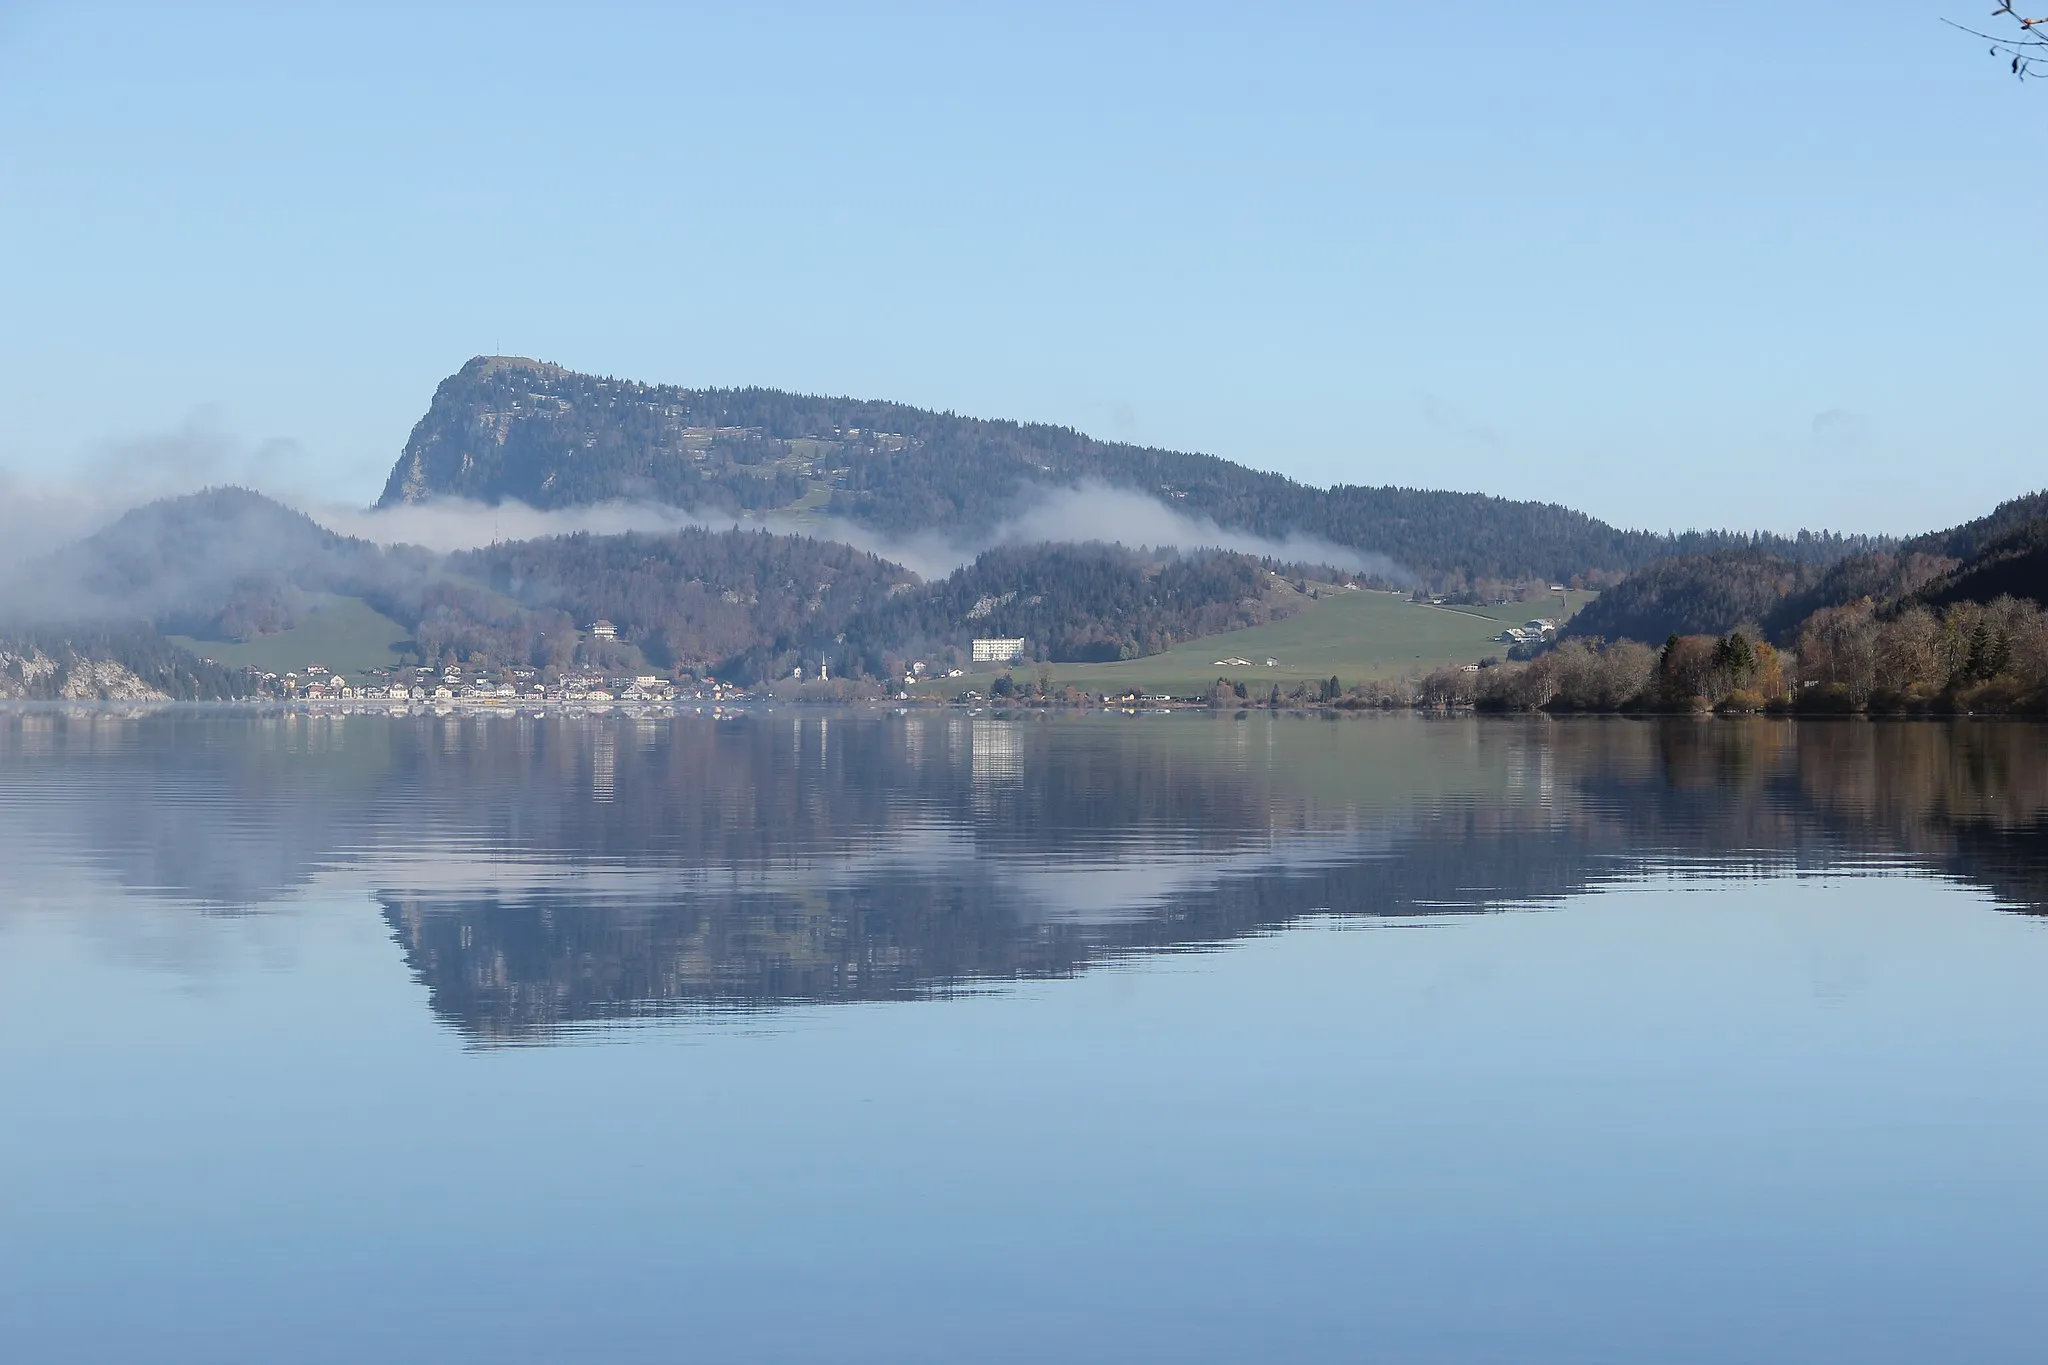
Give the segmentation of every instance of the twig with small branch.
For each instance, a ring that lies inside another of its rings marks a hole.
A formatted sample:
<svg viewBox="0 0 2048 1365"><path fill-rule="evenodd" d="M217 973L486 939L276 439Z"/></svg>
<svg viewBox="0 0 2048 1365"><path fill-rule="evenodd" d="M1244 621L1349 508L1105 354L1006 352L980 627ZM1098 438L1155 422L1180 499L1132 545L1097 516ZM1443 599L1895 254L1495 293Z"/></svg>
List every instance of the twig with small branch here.
<svg viewBox="0 0 2048 1365"><path fill-rule="evenodd" d="M2020 80L2048 77L2048 15L2028 18L2015 10L2013 0L2003 0L1991 17L2009 19L2018 25L2019 34L2016 38L2011 32L1987 33L1952 20L1942 20L1952 27L1990 43L1990 55L2009 59L2012 74Z"/></svg>

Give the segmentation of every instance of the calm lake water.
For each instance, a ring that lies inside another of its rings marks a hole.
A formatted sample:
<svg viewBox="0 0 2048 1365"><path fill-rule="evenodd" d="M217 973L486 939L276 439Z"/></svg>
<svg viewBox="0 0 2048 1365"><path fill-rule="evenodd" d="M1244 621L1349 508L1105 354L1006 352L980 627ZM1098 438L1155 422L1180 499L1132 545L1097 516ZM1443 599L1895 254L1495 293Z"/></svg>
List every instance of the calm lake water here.
<svg viewBox="0 0 2048 1365"><path fill-rule="evenodd" d="M1377 718L763 714L725 721L267 715L0 710L0 1358L12 1362L812 1361L2005 1362L2044 1358L2048 1246L2048 730L2023 725Z"/></svg>

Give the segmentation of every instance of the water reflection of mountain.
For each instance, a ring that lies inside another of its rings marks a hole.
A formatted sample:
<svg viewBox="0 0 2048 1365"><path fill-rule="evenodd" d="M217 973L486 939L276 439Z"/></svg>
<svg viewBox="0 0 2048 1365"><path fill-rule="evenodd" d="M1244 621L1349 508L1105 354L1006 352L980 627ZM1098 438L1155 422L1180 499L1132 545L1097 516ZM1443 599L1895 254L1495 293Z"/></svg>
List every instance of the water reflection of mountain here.
<svg viewBox="0 0 2048 1365"><path fill-rule="evenodd" d="M575 1024L686 1010L947 995L995 981L1071 974L1119 953L1195 948L1277 928L1306 915L1399 916L1477 911L1556 898L1664 867L1720 876L1893 861L1977 886L2015 910L2048 908L2048 729L2024 725L1633 721L1186 719L897 717L772 713L730 722L269 716L174 710L144 715L0 712L0 852L64 849L125 886L216 910L257 910L317 881L370 887L438 1013L479 1040L541 1037Z"/></svg>
<svg viewBox="0 0 2048 1365"><path fill-rule="evenodd" d="M1083 874L1037 872L1026 863L950 862L927 868L887 864L858 879L824 874L813 888L698 890L647 901L597 901L565 892L439 898L380 895L387 918L440 1013L481 1037L509 1038L578 1021L618 1019L682 1008L743 1009L794 1003L947 996L993 981L1068 976L1117 953L1192 949L1281 927L1308 914L1413 914L1470 911L1578 890L1598 874L1596 854L1579 840L1556 840L1533 828L1483 830L1484 817L1468 814L1410 825L1390 847L1326 840L1276 850L1270 860L1234 856L1212 867L1147 864L1171 890L1091 905L1067 898L1096 883Z"/></svg>

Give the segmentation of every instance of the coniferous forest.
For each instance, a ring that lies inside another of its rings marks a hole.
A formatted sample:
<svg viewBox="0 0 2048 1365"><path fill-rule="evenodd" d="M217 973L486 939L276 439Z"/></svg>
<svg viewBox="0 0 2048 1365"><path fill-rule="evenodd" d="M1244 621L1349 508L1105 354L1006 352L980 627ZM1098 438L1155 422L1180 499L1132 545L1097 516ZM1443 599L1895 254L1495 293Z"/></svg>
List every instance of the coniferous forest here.
<svg viewBox="0 0 2048 1365"><path fill-rule="evenodd" d="M1275 541L1304 536L1379 557L1434 582L1560 578L1598 584L1663 556L1756 548L1802 563L1824 563L1874 543L1868 538L1818 533L1778 536L1702 530L1667 533L1620 529L1560 505L1400 486L1316 488L1212 456L1102 441L1066 427L958 416L893 403L801 395L766 389L691 389L579 374L556 365L507 357L477 357L441 383L386 483L380 506L450 496L554 508L617 500L648 501L726 514L807 504L882 532L950 535L970 540L1022 511L1043 491L1095 482L1157 498L1176 511Z"/></svg>

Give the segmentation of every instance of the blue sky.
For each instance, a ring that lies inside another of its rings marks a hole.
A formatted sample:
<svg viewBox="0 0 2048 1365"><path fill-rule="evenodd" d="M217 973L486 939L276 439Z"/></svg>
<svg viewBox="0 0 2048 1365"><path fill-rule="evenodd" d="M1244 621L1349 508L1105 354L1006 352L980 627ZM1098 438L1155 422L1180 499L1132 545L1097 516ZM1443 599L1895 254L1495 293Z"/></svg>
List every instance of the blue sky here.
<svg viewBox="0 0 2048 1365"><path fill-rule="evenodd" d="M279 492L368 502L439 380L472 354L500 350L648 380L853 393L1213 452L1314 482L1407 483L1560 500L1620 523L1905 531L1954 522L2042 484L2042 312L2032 245L2048 209L2039 156L2048 89L2018 85L1974 42L1938 22L1989 7L1889 1L1864 5L1556 6L1530 18L1473 6L189 6L15 5L0 12L0 468L42 483L244 476Z"/></svg>

